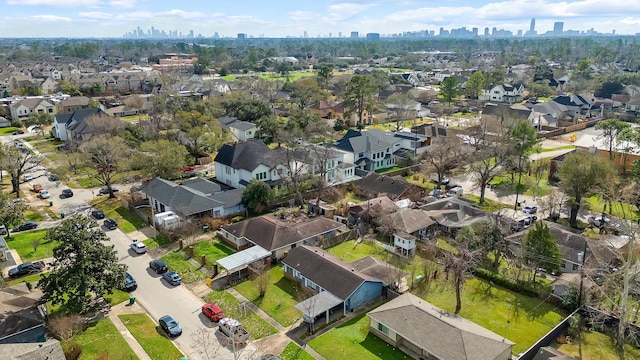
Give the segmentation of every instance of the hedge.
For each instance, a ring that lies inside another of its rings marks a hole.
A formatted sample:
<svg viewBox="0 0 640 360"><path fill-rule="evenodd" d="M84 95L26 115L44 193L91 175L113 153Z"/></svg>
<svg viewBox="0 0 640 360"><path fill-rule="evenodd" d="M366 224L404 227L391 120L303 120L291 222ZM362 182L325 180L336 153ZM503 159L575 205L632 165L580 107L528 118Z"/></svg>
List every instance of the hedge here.
<svg viewBox="0 0 640 360"><path fill-rule="evenodd" d="M493 272L483 268L472 268L471 272L476 276L513 291L531 297L538 297L539 294L547 294L553 292L553 287L550 285L520 281L516 281L506 277L498 273Z"/></svg>

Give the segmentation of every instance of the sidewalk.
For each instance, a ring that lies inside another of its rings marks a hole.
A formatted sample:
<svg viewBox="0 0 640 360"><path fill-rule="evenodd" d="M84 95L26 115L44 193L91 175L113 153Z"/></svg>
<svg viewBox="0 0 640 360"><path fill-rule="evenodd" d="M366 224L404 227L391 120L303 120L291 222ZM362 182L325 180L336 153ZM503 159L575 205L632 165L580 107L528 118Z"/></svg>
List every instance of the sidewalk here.
<svg viewBox="0 0 640 360"><path fill-rule="evenodd" d="M145 310L137 303L130 305L126 302L112 307L109 313L109 319L110 319L139 359L144 360L152 360L149 356L138 342L129 331L120 319L118 315L123 314L145 313Z"/></svg>

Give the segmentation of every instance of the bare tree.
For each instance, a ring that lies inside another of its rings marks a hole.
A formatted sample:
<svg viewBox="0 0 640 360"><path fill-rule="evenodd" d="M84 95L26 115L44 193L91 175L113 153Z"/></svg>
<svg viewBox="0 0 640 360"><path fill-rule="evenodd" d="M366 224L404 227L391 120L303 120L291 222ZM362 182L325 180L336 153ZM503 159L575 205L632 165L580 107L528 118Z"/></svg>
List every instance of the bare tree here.
<svg viewBox="0 0 640 360"><path fill-rule="evenodd" d="M0 155L0 159L1 167L4 171L8 172L11 178L12 192L16 193L16 197L20 198L20 191L19 187L22 176L26 173L37 168L41 164L41 159L33 153L25 149L20 151L17 147L5 144L2 148L2 152Z"/></svg>
<svg viewBox="0 0 640 360"><path fill-rule="evenodd" d="M125 99L124 104L132 108L136 109L136 110L138 114L138 119L142 121L142 112L144 108L145 103L145 99L142 96L138 95L131 95Z"/></svg>
<svg viewBox="0 0 640 360"><path fill-rule="evenodd" d="M84 172L88 177L92 177L109 189L109 198L115 197L112 188L113 176L118 173L126 170L126 168L124 160L129 159L131 151L122 138L108 135L103 135L99 136L94 136L80 147L83 157Z"/></svg>
<svg viewBox="0 0 640 360"><path fill-rule="evenodd" d="M269 273L270 268L268 259L259 259L249 264L250 271L254 274L257 287L261 298L263 297L270 282Z"/></svg>
<svg viewBox="0 0 640 360"><path fill-rule="evenodd" d="M206 360L214 360L220 358L218 340L215 335L216 330L215 328L211 329L204 327L199 327L195 332L191 334L191 340L194 347L202 357Z"/></svg>
<svg viewBox="0 0 640 360"><path fill-rule="evenodd" d="M462 139L456 136L452 136L439 139L428 151L424 153L423 158L429 166L431 166L436 172L438 176L438 182L440 185L445 174L454 169L462 165L465 160L468 149L464 145Z"/></svg>
<svg viewBox="0 0 640 360"><path fill-rule="evenodd" d="M466 276L472 268L478 264L482 252L478 246L478 239L471 227L463 227L455 238L456 252L445 252L445 270L447 277L451 273L456 296L456 305L454 313L458 314L462 308L461 297L462 288L466 280Z"/></svg>

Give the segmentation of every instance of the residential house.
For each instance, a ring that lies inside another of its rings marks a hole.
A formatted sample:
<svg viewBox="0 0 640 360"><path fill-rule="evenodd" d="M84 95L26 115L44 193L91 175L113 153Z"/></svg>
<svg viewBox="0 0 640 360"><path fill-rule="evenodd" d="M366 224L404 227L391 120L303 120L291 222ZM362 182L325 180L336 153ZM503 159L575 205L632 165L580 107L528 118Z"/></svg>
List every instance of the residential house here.
<svg viewBox="0 0 640 360"><path fill-rule="evenodd" d="M327 147L323 145L309 144L304 144L292 150L280 149L283 158L290 163L289 168L298 173L313 174L319 177L323 177L327 184L335 185L350 182L361 178L355 174L355 166L354 164L343 161L343 153L338 151L331 147Z"/></svg>
<svg viewBox="0 0 640 360"><path fill-rule="evenodd" d="M37 289L33 290L28 288L24 282L5 288L0 294L0 344L31 343L41 343L46 341L45 319L46 311L43 306L37 304L43 293Z"/></svg>
<svg viewBox="0 0 640 360"><path fill-rule="evenodd" d="M486 103L482 111L481 122L488 133L501 133L505 126L508 127L520 121L527 121L531 113L530 109L522 107L517 104L511 105Z"/></svg>
<svg viewBox="0 0 640 360"><path fill-rule="evenodd" d="M359 119L358 114L349 111L344 105L344 101L336 102L331 102L323 100L309 107L310 113L314 114L326 119L344 120L347 126L355 125L355 124ZM364 110L362 117L364 123L368 124L370 123L368 111Z"/></svg>
<svg viewBox="0 0 640 360"><path fill-rule="evenodd" d="M102 110L98 108L91 108L78 110L70 114L57 114L54 118L52 133L54 137L60 140L76 143L84 142L94 135L98 135L124 129L124 122L117 118L113 118L109 116Z"/></svg>
<svg viewBox="0 0 640 360"><path fill-rule="evenodd" d="M26 120L30 114L35 113L47 113L52 115L56 115L56 110L54 105L50 102L42 98L28 98L12 103L9 107L10 111L12 120Z"/></svg>
<svg viewBox="0 0 640 360"><path fill-rule="evenodd" d="M448 233L455 234L460 228L471 225L479 221L487 220L487 214L475 205L458 197L447 197L426 204L419 207L420 209L425 210L427 216L431 217L438 225L438 228Z"/></svg>
<svg viewBox="0 0 640 360"><path fill-rule="evenodd" d="M58 83L53 79L51 77L47 77L46 79L39 84L40 89L41 89L43 94L51 94L55 93L58 87Z"/></svg>
<svg viewBox="0 0 640 360"><path fill-rule="evenodd" d="M634 113L637 117L639 113L640 115L640 95L638 95L633 97L628 101L626 102L625 107L625 111L627 112Z"/></svg>
<svg viewBox="0 0 640 360"><path fill-rule="evenodd" d="M432 78L432 82L433 81L438 84L442 82L446 78L454 75L454 73L448 70L442 70L444 71L440 71L436 72Z"/></svg>
<svg viewBox="0 0 640 360"><path fill-rule="evenodd" d="M385 195L381 195L383 196L372 198L358 204L350 204L349 209L348 224L352 224L360 227L361 234L367 233L368 227L372 225L379 217L398 211L399 209L395 202Z"/></svg>
<svg viewBox="0 0 640 360"><path fill-rule="evenodd" d="M523 84L501 84L493 86L489 89L485 89L481 95L479 96L479 100L489 101L503 103L513 104L519 102L523 100L523 96L525 89Z"/></svg>
<svg viewBox="0 0 640 360"><path fill-rule="evenodd" d="M21 89L27 86L34 85L35 79L30 75L26 75L17 73L9 76L8 81L8 86L10 93L16 95L20 95Z"/></svg>
<svg viewBox="0 0 640 360"><path fill-rule="evenodd" d="M378 226L379 231L388 233L394 240L395 252L403 256L413 256L415 249L415 240L424 241L428 239L429 230L438 225L436 221L431 218L428 213L420 209L405 209L375 219L374 221Z"/></svg>
<svg viewBox="0 0 640 360"><path fill-rule="evenodd" d="M424 190L418 186L410 183L400 176L392 177L372 172L354 183L354 187L355 193L366 198L371 198L385 196L394 201L407 198L416 201L420 199L424 196Z"/></svg>
<svg viewBox="0 0 640 360"><path fill-rule="evenodd" d="M579 233L575 232L575 230L556 223L544 221L549 228L555 240L562 255L562 259L560 267L560 272L565 273L574 273L579 272L583 265L591 256L591 252L588 247L587 239ZM525 230L506 237L506 240L510 243L509 247L513 253L517 253L522 240L529 230Z"/></svg>
<svg viewBox="0 0 640 360"><path fill-rule="evenodd" d="M228 217L244 213L245 208L242 202L242 189L229 189L228 187L203 178L197 178L178 183L160 178L153 178L144 185L140 190L145 196L156 213L172 211L183 219L208 217L217 218Z"/></svg>
<svg viewBox="0 0 640 360"><path fill-rule="evenodd" d="M344 153L343 158L345 163L355 164L357 169L368 171L390 168L396 165L396 158L394 153L402 148L400 139L390 136L379 136L377 132L359 131L349 129L342 139L333 144L334 148Z"/></svg>
<svg viewBox="0 0 640 360"><path fill-rule="evenodd" d="M85 109L89 107L91 99L85 96L75 96L62 100L57 103L57 113L60 114L72 113L78 110Z"/></svg>
<svg viewBox="0 0 640 360"><path fill-rule="evenodd" d="M282 183L282 179L287 173L287 167L284 165L286 160L282 157L280 152L274 151L261 141L254 139L249 139L247 141L230 145L225 144L218 152L214 160L215 171L217 180L223 183L236 188L245 188L253 178L267 183L271 187L279 187Z"/></svg>
<svg viewBox="0 0 640 360"><path fill-rule="evenodd" d="M292 249L304 245L314 245L326 238L334 236L340 231L346 228L342 223L320 216L296 220L274 214L268 214L221 227L219 234L223 239L238 249L244 249L257 245L271 252L272 259L282 259Z"/></svg>
<svg viewBox="0 0 640 360"><path fill-rule="evenodd" d="M381 279L364 273L353 264L348 263L320 248L303 245L290 250L287 256L283 260L285 277L293 280L301 284L305 290L316 295L296 305L297 309L301 311L306 322L315 322L316 318L324 315L327 323L331 312L335 311L345 315L349 312L356 311L365 305L377 300L384 295L388 284Z"/></svg>
<svg viewBox="0 0 640 360"><path fill-rule="evenodd" d="M11 126L11 122L10 120L0 116L0 128L10 127Z"/></svg>
<svg viewBox="0 0 640 360"><path fill-rule="evenodd" d="M370 319L369 331L377 336L392 346L401 350L414 359L467 360L506 360L511 359L513 342L495 333L456 314L449 313L410 293L405 293L400 296L386 303L367 313Z"/></svg>
<svg viewBox="0 0 640 360"><path fill-rule="evenodd" d="M393 153L398 157L406 158L419 156L426 152L431 144L431 137L419 134L417 130L412 132L402 131L387 131L372 129L367 131L367 133L381 139L381 141L385 141L389 137L390 137L399 142L399 149Z"/></svg>
<svg viewBox="0 0 640 360"><path fill-rule="evenodd" d="M567 108L567 115L573 118L580 116L585 116L589 114L595 100L595 98L587 99L581 95L573 94L569 95L565 95L557 96L551 101L563 105Z"/></svg>
<svg viewBox="0 0 640 360"><path fill-rule="evenodd" d="M232 136L235 142L243 142L254 138L256 133L258 129L256 125L252 123L240 120L235 117L224 116L217 119L220 123L222 130L230 133Z"/></svg>

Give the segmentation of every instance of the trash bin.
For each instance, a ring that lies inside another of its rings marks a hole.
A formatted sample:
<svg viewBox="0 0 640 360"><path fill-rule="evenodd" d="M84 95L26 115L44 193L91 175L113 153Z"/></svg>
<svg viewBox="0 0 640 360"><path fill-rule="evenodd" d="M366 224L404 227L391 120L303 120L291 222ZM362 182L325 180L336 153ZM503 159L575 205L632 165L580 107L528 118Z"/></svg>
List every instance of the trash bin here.
<svg viewBox="0 0 640 360"><path fill-rule="evenodd" d="M49 201L49 206L52 207L53 205L53 201Z"/></svg>
<svg viewBox="0 0 640 360"><path fill-rule="evenodd" d="M65 213L63 212L61 212L60 215L63 220L65 217Z"/></svg>
<svg viewBox="0 0 640 360"><path fill-rule="evenodd" d="M206 226L202 226L202 230L205 234L206 233L209 231L209 227L205 225Z"/></svg>
<svg viewBox="0 0 640 360"><path fill-rule="evenodd" d="M134 304L136 299L135 296L131 295L130 294L129 301L129 305L133 305Z"/></svg>

